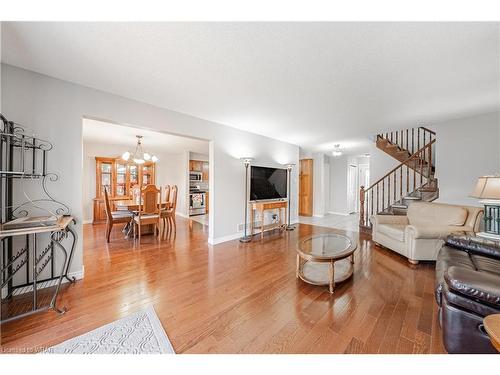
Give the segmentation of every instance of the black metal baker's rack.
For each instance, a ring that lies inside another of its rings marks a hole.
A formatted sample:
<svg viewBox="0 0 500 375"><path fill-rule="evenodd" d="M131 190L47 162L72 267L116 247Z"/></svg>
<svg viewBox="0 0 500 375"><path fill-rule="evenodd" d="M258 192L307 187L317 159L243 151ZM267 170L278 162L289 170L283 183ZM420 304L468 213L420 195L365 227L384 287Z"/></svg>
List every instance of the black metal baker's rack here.
<svg viewBox="0 0 500 375"><path fill-rule="evenodd" d="M58 217L57 224L45 224L41 221L39 226L18 230L0 230L0 292L3 312L6 305L16 303L15 297L21 294L32 293L30 309L14 309L16 314L6 316L2 313L0 322L3 323L42 311L52 309L63 314L67 309L57 307L57 298L63 278L74 284L76 278L67 276L78 236L72 226L76 224L68 206L54 198L49 192L47 184L58 180L58 174L47 172L47 156L53 147L52 143L27 133L26 128L0 115L0 224L24 217L48 214ZM46 287L51 287L52 296L49 303L41 305L38 298L39 290ZM57 269L55 263L61 263ZM56 260L58 252L60 257Z"/></svg>

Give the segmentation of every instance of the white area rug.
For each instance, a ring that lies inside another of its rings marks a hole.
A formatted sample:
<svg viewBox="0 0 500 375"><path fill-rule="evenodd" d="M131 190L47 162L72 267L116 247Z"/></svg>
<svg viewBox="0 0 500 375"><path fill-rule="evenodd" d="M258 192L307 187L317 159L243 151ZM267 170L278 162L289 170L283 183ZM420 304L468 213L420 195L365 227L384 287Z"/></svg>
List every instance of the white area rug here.
<svg viewBox="0 0 500 375"><path fill-rule="evenodd" d="M175 354L174 350L152 306L147 309L108 324L79 336L47 349L44 353L69 354Z"/></svg>

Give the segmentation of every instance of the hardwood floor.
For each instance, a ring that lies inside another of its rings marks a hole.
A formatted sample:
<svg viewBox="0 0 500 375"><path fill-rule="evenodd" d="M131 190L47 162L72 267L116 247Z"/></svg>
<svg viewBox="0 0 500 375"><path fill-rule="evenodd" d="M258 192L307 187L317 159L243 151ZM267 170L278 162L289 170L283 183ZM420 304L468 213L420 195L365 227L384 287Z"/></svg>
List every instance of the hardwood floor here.
<svg viewBox="0 0 500 375"><path fill-rule="evenodd" d="M62 317L51 311L1 325L2 351L15 351L21 348L31 348L36 351L84 333L153 304L156 311L177 353L444 353L433 294L434 263L426 263L413 266L396 254L376 246L361 233L355 257L355 271L352 279L338 286L332 297L326 288L308 285L295 278L296 248L299 240L311 234L342 231L302 224L294 231L276 235L267 235L248 244L233 241L211 246L206 243L207 228L198 223L179 218L177 239L159 243L151 236L144 236L140 246L126 240L118 227L114 228L111 243L106 245L104 225L84 225L84 250L85 278L74 285L64 285L59 304L68 306L69 311ZM352 236L358 237L357 232L347 232Z"/></svg>

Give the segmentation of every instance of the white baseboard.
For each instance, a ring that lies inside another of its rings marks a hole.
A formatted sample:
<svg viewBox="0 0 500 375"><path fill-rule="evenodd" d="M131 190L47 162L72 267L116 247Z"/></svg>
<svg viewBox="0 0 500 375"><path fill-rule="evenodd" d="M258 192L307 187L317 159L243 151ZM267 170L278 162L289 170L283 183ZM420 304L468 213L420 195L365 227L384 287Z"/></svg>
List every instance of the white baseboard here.
<svg viewBox="0 0 500 375"><path fill-rule="evenodd" d="M92 224L93 220L91 219L86 219L82 221L82 224Z"/></svg>
<svg viewBox="0 0 500 375"><path fill-rule="evenodd" d="M208 238L208 242L210 245L214 245L225 242L237 239L243 236L243 233L234 233L234 234L216 238L212 238L210 237Z"/></svg>
<svg viewBox="0 0 500 375"><path fill-rule="evenodd" d="M341 212L332 211L328 211L329 214L340 215L344 216L348 216L350 215L349 213Z"/></svg>
<svg viewBox="0 0 500 375"><path fill-rule="evenodd" d="M311 216L321 218L325 216L324 214L319 214L321 215L318 214L314 214Z"/></svg>
<svg viewBox="0 0 500 375"><path fill-rule="evenodd" d="M183 218L187 218L185 219L189 218L189 216L185 214L180 212L176 212L176 215L181 217Z"/></svg>
<svg viewBox="0 0 500 375"><path fill-rule="evenodd" d="M77 271L67 273L70 279L74 277L77 281L84 278L84 266L82 266L82 269ZM57 279L49 281L39 284L39 285L37 289L43 289L49 287L51 287L57 284ZM22 293L27 293L32 292L33 288L32 286L27 286L23 288ZM1 291L1 295L4 299L7 295L7 287L4 287ZM70 282L65 278L63 278L61 284L62 282L62 284ZM15 292L14 295L16 295Z"/></svg>
<svg viewBox="0 0 500 375"><path fill-rule="evenodd" d="M244 232L242 231L233 234L221 237L215 238L208 237L208 242L210 245L214 245L233 240L238 239L244 236ZM295 218L291 219L291 224L299 224L299 220L298 218ZM260 230L254 230L254 235L261 234Z"/></svg>

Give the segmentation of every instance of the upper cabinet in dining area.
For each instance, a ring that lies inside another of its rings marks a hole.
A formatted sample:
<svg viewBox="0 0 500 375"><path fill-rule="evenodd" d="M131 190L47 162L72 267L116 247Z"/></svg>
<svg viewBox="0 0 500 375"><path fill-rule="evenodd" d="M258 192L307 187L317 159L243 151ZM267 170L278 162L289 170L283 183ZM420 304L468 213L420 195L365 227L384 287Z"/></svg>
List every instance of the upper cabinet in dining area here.
<svg viewBox="0 0 500 375"><path fill-rule="evenodd" d="M94 199L94 209L93 222L96 223L106 221L105 211L104 194L104 188L108 189L111 206L111 210L115 210L113 201L123 199L132 195L132 187L135 185L144 185L155 184L155 162L146 162L141 165L130 163L125 161L121 158L95 157L96 163L96 195Z"/></svg>

